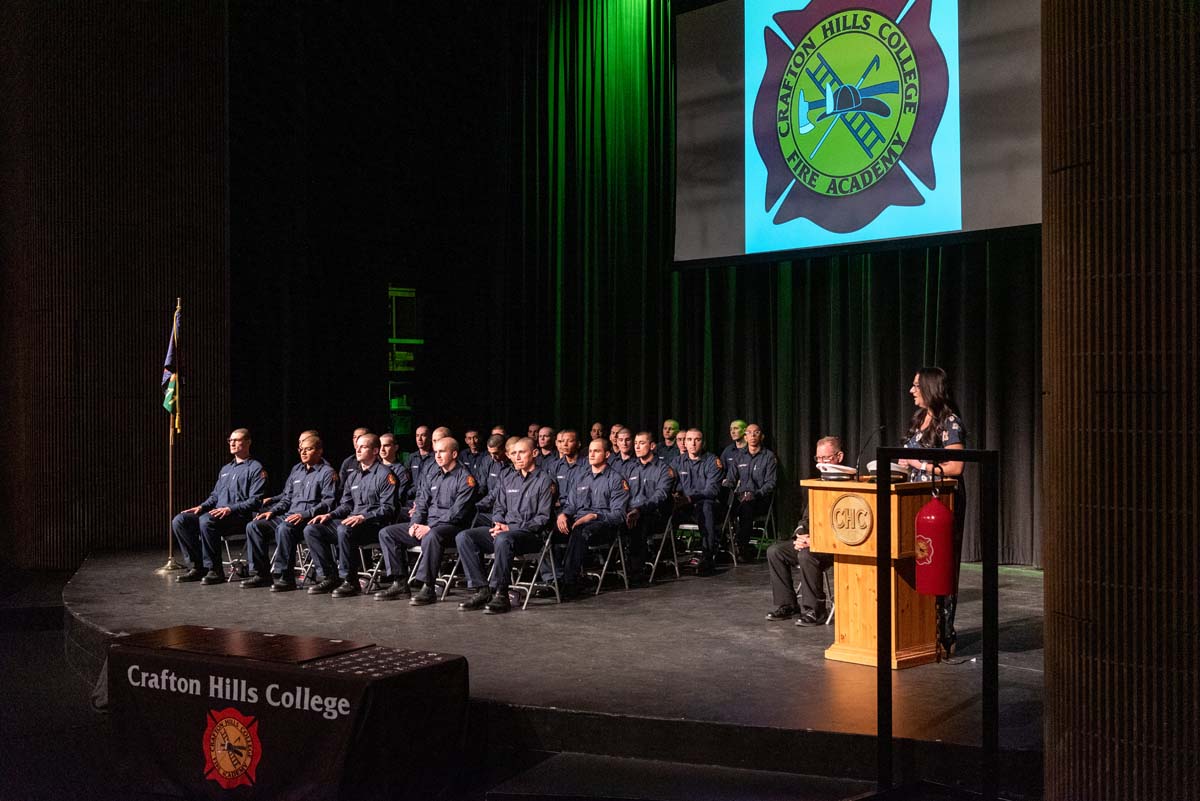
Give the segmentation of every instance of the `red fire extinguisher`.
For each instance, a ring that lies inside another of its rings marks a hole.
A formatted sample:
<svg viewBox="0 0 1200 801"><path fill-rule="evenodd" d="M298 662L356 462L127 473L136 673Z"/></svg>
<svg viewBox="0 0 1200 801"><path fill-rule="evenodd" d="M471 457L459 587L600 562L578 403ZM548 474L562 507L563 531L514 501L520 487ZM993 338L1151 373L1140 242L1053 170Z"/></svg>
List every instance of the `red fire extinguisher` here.
<svg viewBox="0 0 1200 801"><path fill-rule="evenodd" d="M951 595L954 591L953 512L939 500L936 490L931 500L920 509L916 517L915 528L916 574L916 588L919 593L934 595Z"/></svg>

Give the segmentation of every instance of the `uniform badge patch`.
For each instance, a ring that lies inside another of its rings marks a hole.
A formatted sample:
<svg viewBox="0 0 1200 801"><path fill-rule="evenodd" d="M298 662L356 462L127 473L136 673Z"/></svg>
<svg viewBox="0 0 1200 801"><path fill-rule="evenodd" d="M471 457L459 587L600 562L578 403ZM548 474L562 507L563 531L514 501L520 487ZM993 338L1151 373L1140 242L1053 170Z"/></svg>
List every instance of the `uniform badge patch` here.
<svg viewBox="0 0 1200 801"><path fill-rule="evenodd" d="M473 488L477 485L474 477L468 474L466 480L468 486Z"/></svg>

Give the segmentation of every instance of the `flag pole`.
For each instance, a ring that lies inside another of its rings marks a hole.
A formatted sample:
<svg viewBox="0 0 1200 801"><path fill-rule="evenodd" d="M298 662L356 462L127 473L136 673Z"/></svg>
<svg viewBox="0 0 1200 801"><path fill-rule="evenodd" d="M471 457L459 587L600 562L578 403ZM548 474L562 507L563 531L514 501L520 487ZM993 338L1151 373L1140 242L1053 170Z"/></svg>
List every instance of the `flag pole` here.
<svg viewBox="0 0 1200 801"><path fill-rule="evenodd" d="M177 424L178 407L168 416L169 428L168 473L168 523L173 519L174 501L174 458L175 436ZM173 556L173 535L169 524L168 527L168 558L165 564L154 572L161 574L167 574L174 571L182 570L184 566L175 560ZM173 338L177 343L178 337L177 323L181 309L181 298L177 298L177 304L173 321Z"/></svg>

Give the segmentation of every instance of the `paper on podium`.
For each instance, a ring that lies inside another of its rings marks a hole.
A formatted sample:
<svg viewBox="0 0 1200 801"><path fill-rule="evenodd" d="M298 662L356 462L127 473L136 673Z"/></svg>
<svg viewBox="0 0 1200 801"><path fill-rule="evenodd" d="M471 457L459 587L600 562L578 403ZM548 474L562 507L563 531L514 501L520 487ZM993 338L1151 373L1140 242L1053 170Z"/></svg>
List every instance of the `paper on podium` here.
<svg viewBox="0 0 1200 801"><path fill-rule="evenodd" d="M817 469L823 480L849 480L853 478L857 475L857 470L852 467L844 465L828 463L817 463Z"/></svg>
<svg viewBox="0 0 1200 801"><path fill-rule="evenodd" d="M907 477L908 473L907 469L900 465L895 463L890 463L890 471L893 476L902 479ZM871 475L877 475L877 461L873 460L868 463L868 473Z"/></svg>

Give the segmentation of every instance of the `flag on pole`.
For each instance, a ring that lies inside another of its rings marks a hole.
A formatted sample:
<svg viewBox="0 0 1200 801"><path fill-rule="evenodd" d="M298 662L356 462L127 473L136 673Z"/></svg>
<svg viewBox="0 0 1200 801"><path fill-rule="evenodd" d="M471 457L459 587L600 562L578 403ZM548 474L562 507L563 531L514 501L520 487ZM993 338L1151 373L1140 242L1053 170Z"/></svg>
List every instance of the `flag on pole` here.
<svg viewBox="0 0 1200 801"><path fill-rule="evenodd" d="M177 361L177 349L181 310L177 302L167 353L163 366L162 387L164 394L162 405L174 418L175 432L180 432L179 417L179 383Z"/></svg>

